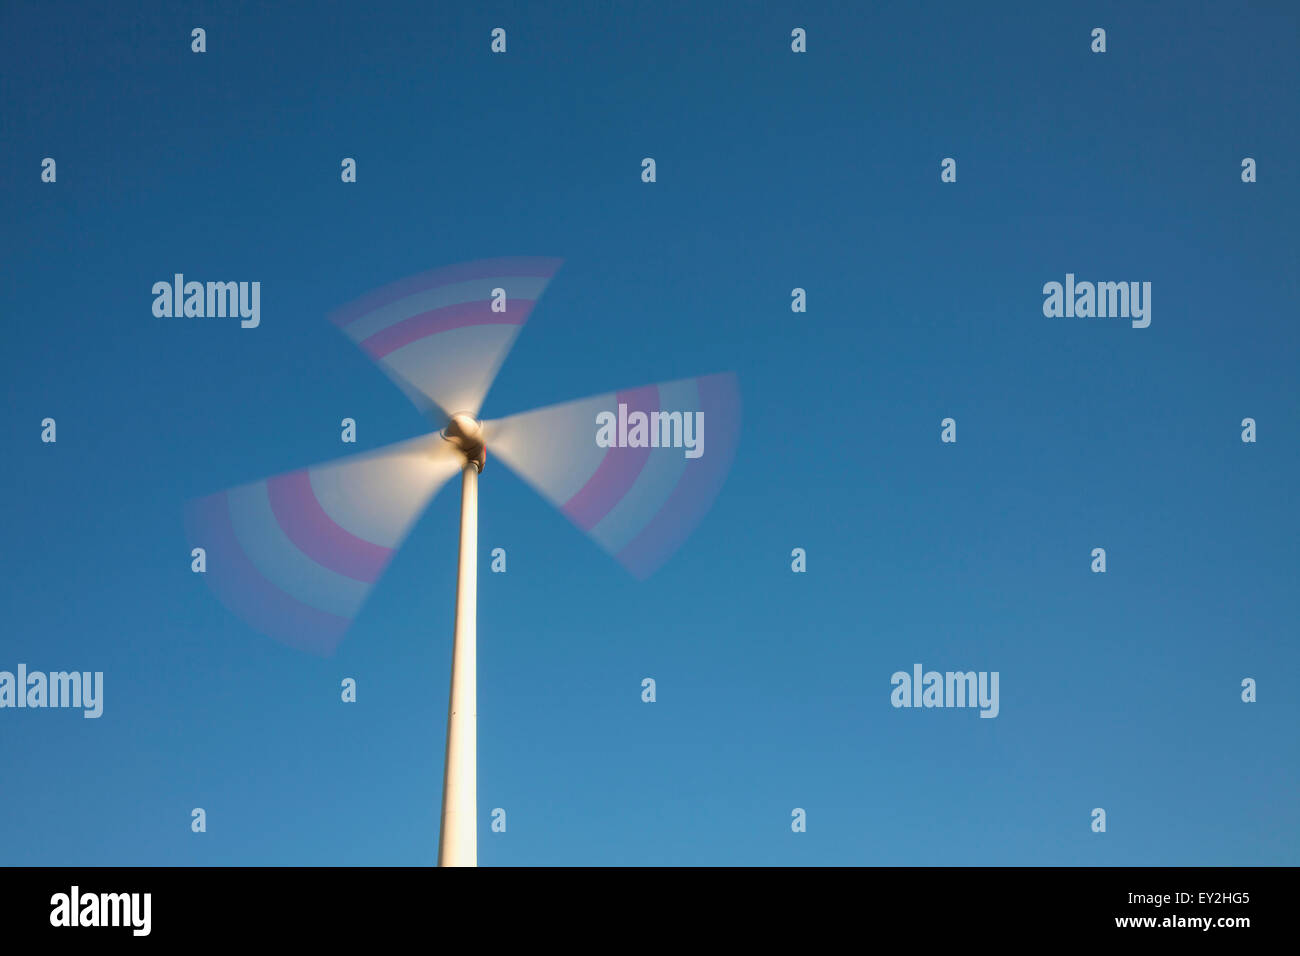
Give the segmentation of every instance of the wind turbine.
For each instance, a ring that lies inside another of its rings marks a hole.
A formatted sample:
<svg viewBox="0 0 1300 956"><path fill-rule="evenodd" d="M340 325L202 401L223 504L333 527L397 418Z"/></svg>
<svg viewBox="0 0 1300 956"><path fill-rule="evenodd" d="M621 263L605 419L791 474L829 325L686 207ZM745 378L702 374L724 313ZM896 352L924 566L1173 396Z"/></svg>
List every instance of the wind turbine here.
<svg viewBox="0 0 1300 956"><path fill-rule="evenodd" d="M489 449L639 579L648 577L674 552L713 503L734 457L741 418L735 375L723 373L593 396L492 421L479 421L479 411L497 370L561 261L542 257L483 260L437 269L384 286L337 310L331 318L440 429L372 452L282 474L197 499L186 506L186 528L191 545L207 549L206 580L223 603L261 632L303 650L330 657L402 540L437 490L458 472L461 476L461 511L453 646L438 865L476 866L476 623L478 483Z"/></svg>

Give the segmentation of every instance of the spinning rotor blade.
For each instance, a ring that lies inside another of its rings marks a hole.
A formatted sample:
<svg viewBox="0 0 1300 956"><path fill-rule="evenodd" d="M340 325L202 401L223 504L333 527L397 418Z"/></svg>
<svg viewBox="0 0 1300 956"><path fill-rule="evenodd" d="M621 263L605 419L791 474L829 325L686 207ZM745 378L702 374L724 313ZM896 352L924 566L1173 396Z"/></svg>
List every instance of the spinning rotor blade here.
<svg viewBox="0 0 1300 956"><path fill-rule="evenodd" d="M206 549L206 580L224 604L256 629L291 646L325 656L331 655L401 541L438 488L461 469L463 459L450 443L434 433L377 450L268 478L189 502L185 510L189 545Z"/></svg>
<svg viewBox="0 0 1300 956"><path fill-rule="evenodd" d="M388 284L337 310L330 319L358 344L422 411L445 420L462 411L477 418L483 399L520 329L562 260L551 258L500 258L477 261L437 269ZM503 290L505 299L493 295L493 290Z"/></svg>
<svg viewBox="0 0 1300 956"><path fill-rule="evenodd" d="M638 578L651 575L690 534L714 501L734 458L740 427L740 401L735 375L725 373L621 391L551 406L484 423L488 453L511 468ZM606 429L602 440L613 439L616 447L603 447L597 442L602 412ZM638 413L645 416L646 424L638 435Z"/></svg>

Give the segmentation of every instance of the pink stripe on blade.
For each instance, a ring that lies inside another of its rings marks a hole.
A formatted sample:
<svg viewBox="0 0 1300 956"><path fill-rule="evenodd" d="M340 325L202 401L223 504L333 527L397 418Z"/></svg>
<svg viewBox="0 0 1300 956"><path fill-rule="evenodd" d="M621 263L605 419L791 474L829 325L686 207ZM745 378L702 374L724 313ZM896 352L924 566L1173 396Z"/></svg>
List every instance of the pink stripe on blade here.
<svg viewBox="0 0 1300 956"><path fill-rule="evenodd" d="M481 279L516 277L536 277L549 278L558 270L563 260L544 257L510 257L481 260L442 267L399 280L377 289L338 309L329 318L337 326L344 327L364 315L405 297L445 285Z"/></svg>
<svg viewBox="0 0 1300 956"><path fill-rule="evenodd" d="M687 538L710 508L724 482L737 450L741 418L739 391L734 374L723 373L699 378L700 409L704 412L706 441L704 454L700 459L690 460L668 499L643 530L615 556L637 577L644 579L658 569Z"/></svg>
<svg viewBox="0 0 1300 956"><path fill-rule="evenodd" d="M444 307L416 315L379 331L358 343L368 354L377 359L420 339L453 329L481 325L523 325L536 300L508 299L505 312L492 312L490 299Z"/></svg>
<svg viewBox="0 0 1300 956"><path fill-rule="evenodd" d="M206 582L225 606L257 630L291 647L326 657L332 656L352 620L322 611L303 603L282 591L257 571L238 542L231 519L227 493L221 492L189 503L186 508L187 534L192 547L203 547L206 552Z"/></svg>
<svg viewBox="0 0 1300 956"><path fill-rule="evenodd" d="M634 484L648 459L651 449L647 447L608 447L596 470L584 485L560 509L583 531L589 531L618 503ZM659 395L657 385L617 392L614 408L609 409L618 419L619 405L626 404L629 417L633 411L651 412L659 410ZM593 443L596 435L597 427L593 419L591 426Z"/></svg>
<svg viewBox="0 0 1300 956"><path fill-rule="evenodd" d="M325 568L359 581L373 583L378 579L394 550L357 537L336 524L319 503L312 486L308 469L266 479L271 507L277 521L292 543L308 557Z"/></svg>

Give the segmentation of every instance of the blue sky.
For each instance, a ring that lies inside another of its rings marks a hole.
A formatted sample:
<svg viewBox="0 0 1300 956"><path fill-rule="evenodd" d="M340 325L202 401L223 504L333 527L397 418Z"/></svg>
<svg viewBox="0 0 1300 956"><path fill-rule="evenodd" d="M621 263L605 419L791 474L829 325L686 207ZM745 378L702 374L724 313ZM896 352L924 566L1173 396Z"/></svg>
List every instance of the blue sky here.
<svg viewBox="0 0 1300 956"><path fill-rule="evenodd" d="M0 710L0 862L15 864L431 864L436 851L455 571L456 489L435 497L334 658L322 661L263 638L227 612L190 571L181 513L185 499L340 455L338 421L353 416L363 452L422 432L419 413L325 315L376 286L439 265L499 255L564 258L486 400L489 418L598 392L718 371L738 373L746 417L736 462L716 505L684 548L650 581L639 584L516 477L490 463L480 487L479 702L480 862L485 865L1294 864L1300 861L1297 543L1297 13L1293 5L969 4L557 5L143 5L138 13L15 1L0 11L0 188L4 381L0 669L104 671L104 717L54 710ZM262 324L153 317L150 286L172 276L262 281ZM1001 714L891 708L891 673L925 667L1000 672ZM1152 324L1043 317L1041 287L1065 277L1152 282ZM507 548L509 573L486 574L487 552ZM487 52L494 26L508 29L508 54ZM358 183L339 182L341 157L358 159ZM792 27L808 29L808 54L790 53ZM940 159L957 159L958 182L939 183ZM1108 573L1089 573L1092 548L1107 549ZM358 703L339 702L342 678L358 680ZM1242 157L1258 160L1259 182L1240 182ZM1258 420L1258 443L1240 442L1241 418ZM1258 703L1240 702L1241 678L1258 680ZM208 53L190 53L192 27L206 28ZM790 572L791 548L807 549L808 573ZM1095 26L1108 30L1108 53L1088 51ZM39 182L43 157L57 159L58 183ZM790 312L793 287L808 289L808 313ZM941 444L939 420L952 416L959 442ZM1091 808L1107 809L1108 832L1090 832ZM658 182L640 182L642 157L657 159ZM58 443L40 443L44 417L58 420ZM488 831L493 807L507 810L507 833ZM208 832L190 832L191 808L207 810ZM807 833L791 833L792 808L807 810ZM654 705L639 699L645 676L659 685Z"/></svg>

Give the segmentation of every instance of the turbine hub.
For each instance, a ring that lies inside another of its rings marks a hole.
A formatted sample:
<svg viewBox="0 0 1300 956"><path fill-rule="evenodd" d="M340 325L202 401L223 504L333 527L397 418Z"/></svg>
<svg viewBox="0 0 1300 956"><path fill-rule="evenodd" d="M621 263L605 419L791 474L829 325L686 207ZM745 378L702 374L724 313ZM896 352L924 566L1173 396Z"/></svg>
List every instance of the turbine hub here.
<svg viewBox="0 0 1300 956"><path fill-rule="evenodd" d="M467 460L475 463L480 474L485 464L486 450L482 424L470 414L466 412L460 412L453 415L442 433L442 437L455 445L465 456Z"/></svg>

